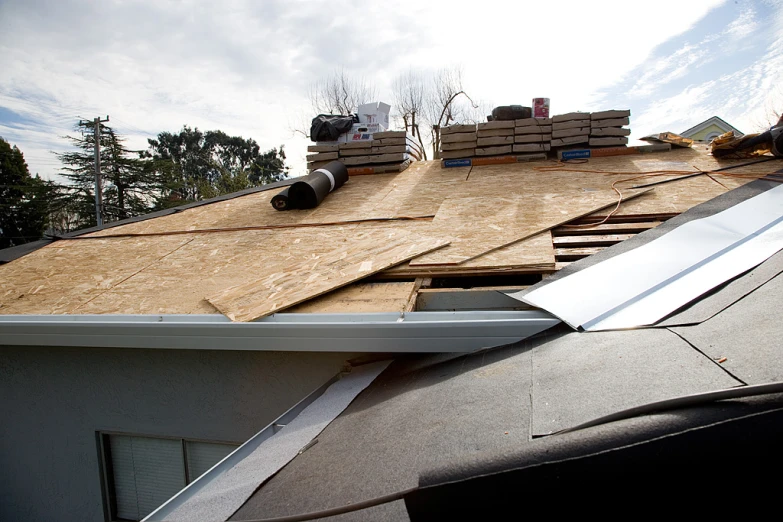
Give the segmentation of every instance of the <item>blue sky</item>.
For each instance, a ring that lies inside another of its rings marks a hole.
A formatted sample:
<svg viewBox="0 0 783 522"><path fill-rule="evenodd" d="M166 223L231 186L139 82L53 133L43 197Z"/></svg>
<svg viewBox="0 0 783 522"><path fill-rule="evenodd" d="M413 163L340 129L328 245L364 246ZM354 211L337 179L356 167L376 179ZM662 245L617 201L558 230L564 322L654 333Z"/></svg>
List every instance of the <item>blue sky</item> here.
<svg viewBox="0 0 783 522"><path fill-rule="evenodd" d="M126 136L132 148L146 148L146 139L162 131L176 131L185 124L206 130L216 129L256 139L264 149L284 144L295 175L303 173L307 142L291 131L298 122L311 118L307 91L313 82L339 68L376 85L380 100L390 102L392 79L410 69L425 72L448 66L461 66L466 90L484 106L530 103L532 97L549 96L553 113L630 107L632 139L661 130L679 132L716 114L747 133L759 129L783 106L783 0L724 0L640 2L634 0L505 2L486 1L463 8L453 2L407 1L363 4L348 0L264 0L156 2L149 0L0 0L0 136L21 147L32 171L54 178L59 164L51 152L66 150L67 142L62 139L79 119L110 115L113 128Z"/></svg>

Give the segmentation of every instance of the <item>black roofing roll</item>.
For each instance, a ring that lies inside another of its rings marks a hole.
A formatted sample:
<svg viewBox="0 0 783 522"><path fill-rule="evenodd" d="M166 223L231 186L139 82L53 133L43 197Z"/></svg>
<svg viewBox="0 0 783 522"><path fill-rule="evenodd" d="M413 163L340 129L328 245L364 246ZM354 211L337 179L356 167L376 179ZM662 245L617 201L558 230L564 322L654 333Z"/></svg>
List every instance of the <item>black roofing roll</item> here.
<svg viewBox="0 0 783 522"><path fill-rule="evenodd" d="M285 189L276 195L271 199L271 203L274 209L281 211L291 209L289 198L289 188L291 187L286 187Z"/></svg>
<svg viewBox="0 0 783 522"><path fill-rule="evenodd" d="M347 167L342 163L338 161L333 161L320 168L315 170L290 186L288 190L288 198L289 208L306 209L317 207L329 193L341 187L348 179Z"/></svg>

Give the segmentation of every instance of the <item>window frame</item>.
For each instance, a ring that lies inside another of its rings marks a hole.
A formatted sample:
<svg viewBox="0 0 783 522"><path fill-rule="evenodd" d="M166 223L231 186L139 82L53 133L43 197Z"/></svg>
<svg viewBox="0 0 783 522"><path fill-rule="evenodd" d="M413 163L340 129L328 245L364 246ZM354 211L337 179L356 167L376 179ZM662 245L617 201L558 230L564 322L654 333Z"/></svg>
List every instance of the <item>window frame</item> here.
<svg viewBox="0 0 783 522"><path fill-rule="evenodd" d="M192 477L188 462L187 443L191 442L211 444L230 445L238 448L242 444L235 441L228 441L186 437L182 437L107 430L100 430L95 432L96 442L99 460L99 473L103 504L104 518L106 522L137 522L130 519L116 517L117 509L113 470L109 440L109 436L125 436L179 441L183 459L184 474L186 487L199 477Z"/></svg>

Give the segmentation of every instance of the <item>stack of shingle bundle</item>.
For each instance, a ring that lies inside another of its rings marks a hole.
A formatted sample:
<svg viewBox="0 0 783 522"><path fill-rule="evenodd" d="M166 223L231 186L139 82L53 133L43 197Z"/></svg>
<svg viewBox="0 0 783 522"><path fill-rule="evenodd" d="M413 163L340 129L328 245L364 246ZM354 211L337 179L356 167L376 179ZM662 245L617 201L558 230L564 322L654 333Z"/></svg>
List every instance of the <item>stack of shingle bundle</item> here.
<svg viewBox="0 0 783 522"><path fill-rule="evenodd" d="M460 124L441 128L441 159L469 158L475 156L478 143L476 125L470 124Z"/></svg>
<svg viewBox="0 0 783 522"><path fill-rule="evenodd" d="M308 172L322 167L331 161L333 161L339 158L339 143L328 143L326 144L321 144L309 145L307 149L311 154L306 155Z"/></svg>
<svg viewBox="0 0 783 522"><path fill-rule="evenodd" d="M595 112L591 114L591 129L589 143L590 146L617 146L626 145L631 131L623 126L629 125L630 110L606 110L608 111Z"/></svg>
<svg viewBox="0 0 783 522"><path fill-rule="evenodd" d="M561 147L588 143L590 139L591 127L591 114L586 112L574 112L566 114L558 115L552 117L552 134L551 147Z"/></svg>
<svg viewBox="0 0 783 522"><path fill-rule="evenodd" d="M539 153L549 151L551 146L553 123L551 118L527 118L515 120L513 153Z"/></svg>
<svg viewBox="0 0 783 522"><path fill-rule="evenodd" d="M513 153L513 148L515 136L515 123L512 119L507 121L492 121L479 123L477 126L477 143L475 152L475 156L497 156L509 154Z"/></svg>
<svg viewBox="0 0 783 522"><path fill-rule="evenodd" d="M340 143L334 159L338 159L345 164L350 175L359 174L368 174L388 172L399 172L406 169L412 161L420 160L423 156L420 146L404 131L384 131L375 133L370 140Z"/></svg>

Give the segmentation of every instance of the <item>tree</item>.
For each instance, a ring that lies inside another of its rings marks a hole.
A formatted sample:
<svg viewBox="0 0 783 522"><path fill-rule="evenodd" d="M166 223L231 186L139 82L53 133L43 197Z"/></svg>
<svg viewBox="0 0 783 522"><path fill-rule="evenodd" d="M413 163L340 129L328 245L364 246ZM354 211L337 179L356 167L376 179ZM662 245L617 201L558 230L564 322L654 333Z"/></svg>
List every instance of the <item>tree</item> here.
<svg viewBox="0 0 783 522"><path fill-rule="evenodd" d="M446 126L459 123L477 123L483 120L483 107L472 99L463 88L462 69L455 67L450 67L427 73L410 70L397 77L393 82L394 110L403 123L405 130L411 132L425 150L421 129L422 126L427 129L434 159L439 159L440 139L440 128Z"/></svg>
<svg viewBox="0 0 783 522"><path fill-rule="evenodd" d="M356 114L359 106L365 103L369 103L377 100L377 89L375 85L369 83L362 77L353 77L342 69L338 69L328 76L310 85L308 92L312 112L308 115L300 114L296 123L292 126L294 132L309 138L311 120L316 116L322 114L346 115Z"/></svg>
<svg viewBox="0 0 783 522"><path fill-rule="evenodd" d="M47 225L47 218L57 199L57 188L55 184L37 176L31 176L22 152L0 137L0 203L0 248L6 248L42 238Z"/></svg>
<svg viewBox="0 0 783 522"><path fill-rule="evenodd" d="M163 132L154 139L148 139L149 149L143 155L149 162L149 168L165 180L159 204L165 207L203 199L251 187L265 184L285 178L288 172L283 146L262 153L256 140L228 135L220 130L203 132L196 128L184 127L178 134Z"/></svg>
<svg viewBox="0 0 783 522"><path fill-rule="evenodd" d="M162 189L161 177L147 163L138 157L139 151L132 151L125 147L123 138L110 127L101 123L101 137L100 141L102 218L105 223L147 213L154 209L157 196ZM82 132L81 137L65 136L77 150L70 152L55 154L63 164L62 175L69 180L69 211L78 215L79 228L96 225L95 212L95 168L94 161L95 139L95 123L91 121L77 123L76 129Z"/></svg>

